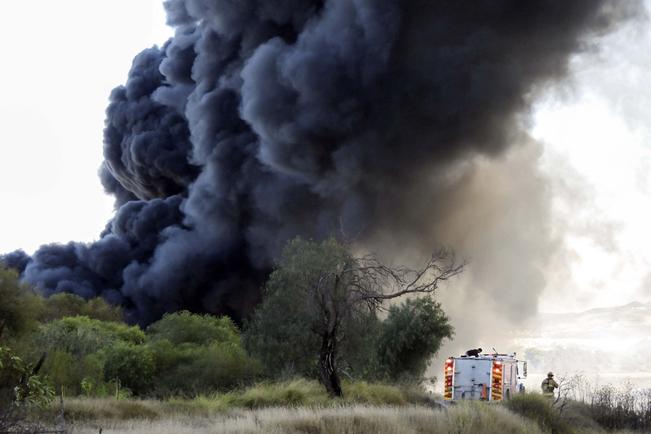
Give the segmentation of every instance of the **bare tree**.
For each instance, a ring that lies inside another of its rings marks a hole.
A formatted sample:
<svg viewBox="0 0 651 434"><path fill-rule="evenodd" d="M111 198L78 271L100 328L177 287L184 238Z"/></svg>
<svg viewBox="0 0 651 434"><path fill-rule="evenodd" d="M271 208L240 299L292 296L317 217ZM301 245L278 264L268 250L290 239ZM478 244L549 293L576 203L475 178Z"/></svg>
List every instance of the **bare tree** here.
<svg viewBox="0 0 651 434"><path fill-rule="evenodd" d="M560 376L557 382L558 384L558 393L552 404L558 411L561 417L563 413L568 402L569 397L573 394L576 387L576 382L574 377L570 377Z"/></svg>
<svg viewBox="0 0 651 434"><path fill-rule="evenodd" d="M444 282L460 274L464 267L464 263L458 263L450 250L439 250L433 254L423 266L417 269L401 267L392 267L382 263L375 255L368 255L358 258L351 255L346 256L333 267L322 271L314 281L310 291L313 298L314 315L321 320L316 323L313 331L320 337L321 345L319 356L319 371L321 381L331 396L343 396L337 363L338 345L342 338L342 320L360 309L380 309L384 301L412 294L431 294Z"/></svg>

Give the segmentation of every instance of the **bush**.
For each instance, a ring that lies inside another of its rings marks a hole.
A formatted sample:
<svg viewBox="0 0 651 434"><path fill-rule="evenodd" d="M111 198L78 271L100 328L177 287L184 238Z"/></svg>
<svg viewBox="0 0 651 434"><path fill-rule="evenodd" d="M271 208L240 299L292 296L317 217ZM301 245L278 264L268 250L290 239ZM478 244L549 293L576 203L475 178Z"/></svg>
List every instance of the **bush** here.
<svg viewBox="0 0 651 434"><path fill-rule="evenodd" d="M0 431L12 431L25 420L25 415L20 410L43 407L49 404L54 396L54 392L45 379L36 374L38 369L26 363L12 351L8 348L0 346Z"/></svg>
<svg viewBox="0 0 651 434"><path fill-rule="evenodd" d="M186 343L191 343L201 345L206 345L213 342L228 343L239 345L240 341L239 332L230 318L226 317L218 317L211 315L200 315L191 313L186 311L167 314L160 320L150 325L147 331L152 340L167 340L175 345Z"/></svg>
<svg viewBox="0 0 651 434"><path fill-rule="evenodd" d="M42 370L47 376L50 381L55 387L57 394L61 394L67 396L75 396L82 393L95 395L99 389L103 387L104 377L104 366L102 358L96 354L92 354L82 357L75 357L69 353L55 350L49 353L46 359ZM83 380L90 389L84 391L82 387Z"/></svg>
<svg viewBox="0 0 651 434"><path fill-rule="evenodd" d="M569 433L573 432L569 425L565 421L561 419L560 415L556 409L552 407L551 402L546 398L538 394L526 394L522 395L517 395L505 402L507 408L513 412L536 422L543 431L550 431L558 434Z"/></svg>
<svg viewBox="0 0 651 434"><path fill-rule="evenodd" d="M380 363L390 379L395 380L413 379L417 381L421 380L429 361L441 346L443 339L452 337L453 329L439 304L435 302L429 297L408 300L399 305L395 305L390 308L388 317L382 324L378 350Z"/></svg>
<svg viewBox="0 0 651 434"><path fill-rule="evenodd" d="M125 345L131 347L142 346L145 341L145 333L137 327L115 322L103 321L82 316L67 317L41 325L33 339L34 343L32 352L44 351L48 354L41 372L50 378L57 392L69 396L75 396L82 393L93 396L102 396L113 392L114 387L110 387L105 381L106 375L112 381L114 372L105 374L105 362L109 356L114 363L116 357L126 355L122 353L116 355L112 354L114 349L120 350ZM150 373L148 381L153 377Z"/></svg>
<svg viewBox="0 0 651 434"><path fill-rule="evenodd" d="M123 320L123 314L119 307L110 305L103 298L95 298L87 300L77 295L68 293L58 293L46 298L44 304L44 311L40 318L42 322L47 322L67 317L84 316L102 321L119 322Z"/></svg>
<svg viewBox="0 0 651 434"><path fill-rule="evenodd" d="M594 416L589 405L578 401L568 400L562 411L561 418L568 426L572 427L575 431L589 433L599 432L602 431L602 427L595 421Z"/></svg>
<svg viewBox="0 0 651 434"><path fill-rule="evenodd" d="M138 395L150 392L152 387L155 369L154 355L149 347L142 345L135 345L131 343L119 342L105 351L105 378L107 381L114 380L119 380L120 384Z"/></svg>
<svg viewBox="0 0 651 434"><path fill-rule="evenodd" d="M7 269L0 265L0 342L5 342L10 338L15 338L32 331L36 328L38 324L36 320L42 311L42 298L33 293L29 288L21 284L15 271Z"/></svg>
<svg viewBox="0 0 651 434"><path fill-rule="evenodd" d="M651 430L651 390L634 390L630 385L621 389L617 389L611 386L604 386L594 391L592 395L588 408L593 419L601 426L609 430L620 429L626 429L646 431L647 432Z"/></svg>
<svg viewBox="0 0 651 434"><path fill-rule="evenodd" d="M191 395L228 390L240 385L247 384L259 375L261 368L258 362L250 358L242 347L239 331L229 318L194 314L187 312L180 312L166 315L147 329L151 341L149 346L153 354L156 368L156 395L186 394Z"/></svg>
<svg viewBox="0 0 651 434"><path fill-rule="evenodd" d="M42 325L35 337L36 346L44 351L64 351L75 357L82 357L95 353L112 345L117 342L124 342L134 344L142 344L145 340L145 333L136 326L129 326L123 323L102 321L82 316L68 317Z"/></svg>
<svg viewBox="0 0 651 434"><path fill-rule="evenodd" d="M188 343L174 345L169 341L163 340L152 343L150 347L154 357L156 368L156 394L161 395L183 394L188 395L194 395L222 390L228 390L240 385L248 383L258 376L261 369L258 363L249 357L241 346L225 343L215 342L204 346Z"/></svg>
<svg viewBox="0 0 651 434"><path fill-rule="evenodd" d="M302 379L297 379L279 383L261 383L229 397L230 405L236 407L256 408L271 407L310 406L323 405L328 402L328 396L324 389L315 381L309 381Z"/></svg>

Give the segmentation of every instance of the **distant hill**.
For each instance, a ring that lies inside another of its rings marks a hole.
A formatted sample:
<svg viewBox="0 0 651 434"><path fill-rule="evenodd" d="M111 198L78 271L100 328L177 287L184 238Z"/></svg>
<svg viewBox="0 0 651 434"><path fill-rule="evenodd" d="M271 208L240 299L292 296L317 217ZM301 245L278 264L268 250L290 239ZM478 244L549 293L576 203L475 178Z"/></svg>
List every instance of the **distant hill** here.
<svg viewBox="0 0 651 434"><path fill-rule="evenodd" d="M568 371L573 370L582 370L586 372L631 373L644 371L651 372L651 304L635 302L624 305L592 309L576 313L550 314L541 314L525 329L520 332L514 340L530 361L532 369L542 371L552 369Z"/></svg>

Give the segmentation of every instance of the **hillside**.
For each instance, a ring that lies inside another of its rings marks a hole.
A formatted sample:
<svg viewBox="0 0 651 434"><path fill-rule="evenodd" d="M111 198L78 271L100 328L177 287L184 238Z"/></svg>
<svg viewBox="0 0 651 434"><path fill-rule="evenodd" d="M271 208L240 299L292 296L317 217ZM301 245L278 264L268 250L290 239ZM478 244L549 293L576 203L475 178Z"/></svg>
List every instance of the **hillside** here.
<svg viewBox="0 0 651 434"><path fill-rule="evenodd" d="M517 345L522 348L530 365L531 371L541 373L552 370L562 373L572 373L581 372L602 382L618 382L627 379L638 379L647 386L651 386L651 361L648 356L651 352L651 304L635 302L614 307L592 309L576 313L550 314L542 314L515 338Z"/></svg>

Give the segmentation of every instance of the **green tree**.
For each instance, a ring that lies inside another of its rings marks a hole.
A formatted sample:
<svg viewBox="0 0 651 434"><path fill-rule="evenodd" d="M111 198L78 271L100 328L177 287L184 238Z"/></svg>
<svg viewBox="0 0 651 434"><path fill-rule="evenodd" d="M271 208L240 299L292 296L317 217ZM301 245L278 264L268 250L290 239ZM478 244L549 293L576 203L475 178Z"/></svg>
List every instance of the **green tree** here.
<svg viewBox="0 0 651 434"><path fill-rule="evenodd" d="M432 293L441 281L446 280L460 273L464 265L456 263L453 256L444 250L436 254L419 270L385 266L374 256L354 257L345 246L333 239L317 242L297 239L288 243L277 266L266 285L263 301L257 309L247 327L246 342L252 353L269 369L282 369L292 365L302 373L308 374L316 372L319 379L331 396L342 396L340 380L342 361L348 359L350 366L354 366L353 357L345 353L357 330L349 325L359 324L366 318L371 318L384 301L410 294Z"/></svg>
<svg viewBox="0 0 651 434"><path fill-rule="evenodd" d="M399 305L390 306L388 317L382 324L381 333L378 343L378 353L381 366L390 378L394 380L422 377L432 356L436 354L445 338L451 338L453 334L453 329L439 303L434 302L429 296L408 300Z"/></svg>
<svg viewBox="0 0 651 434"><path fill-rule="evenodd" d="M90 354L82 357L76 357L69 353L59 350L55 350L48 353L42 371L48 378L54 386L58 394L62 394L68 396L75 396L83 392L82 382L86 379L86 383L92 385L92 391L95 392L104 385L104 359L103 354L99 353Z"/></svg>
<svg viewBox="0 0 651 434"><path fill-rule="evenodd" d="M240 340L239 331L229 317L218 317L211 315L204 315L194 314L187 311L182 311L169 314L165 314L163 318L149 326L146 333L154 340L168 339L172 344L189 343L204 345L214 341L227 343L239 344Z"/></svg>
<svg viewBox="0 0 651 434"><path fill-rule="evenodd" d="M141 346L145 345L146 335L138 326L129 326L123 323L97 320L82 316L64 318L41 325L33 338L33 347L48 354L42 370L52 381L58 393L63 393L69 395L76 395L82 392L82 382L85 378L87 385L92 385L93 394L105 386L105 362L113 347L120 343L128 345Z"/></svg>
<svg viewBox="0 0 651 434"><path fill-rule="evenodd" d="M44 311L40 318L41 322L48 322L66 317L81 316L86 316L90 318L105 321L120 322L123 318L122 310L119 307L111 305L101 298L94 298L87 300L77 295L68 293L58 293L46 298L44 302Z"/></svg>
<svg viewBox="0 0 651 434"><path fill-rule="evenodd" d="M338 263L346 260L349 256L347 251L333 240L321 244L304 242L296 240L287 245L277 267L271 275L264 289L262 302L245 328L245 345L253 355L261 361L268 375L275 377L294 373L310 377L318 377L318 354L320 341L315 329L317 323L310 291L312 285L324 271L335 269Z"/></svg>
<svg viewBox="0 0 651 434"><path fill-rule="evenodd" d="M43 308L42 299L26 286L20 283L16 272L0 265L0 341L6 341L10 338L14 338L33 330L37 327L37 320Z"/></svg>
<svg viewBox="0 0 651 434"><path fill-rule="evenodd" d="M225 390L250 381L259 375L260 369L259 363L249 357L242 346L239 330L229 318L194 314L187 312L180 312L166 315L147 329L150 340L149 348L153 351L156 369L154 394L165 395L182 393L189 395Z"/></svg>
<svg viewBox="0 0 651 434"><path fill-rule="evenodd" d="M105 363L104 367L105 375L107 381L118 379L121 385L131 390L134 394L139 395L149 393L152 387L155 370L155 364L154 355L151 349L147 346L124 342L117 342L105 351Z"/></svg>
<svg viewBox="0 0 651 434"><path fill-rule="evenodd" d="M65 351L55 350L48 354L43 370L52 381L58 394L75 395L78 393L77 389L81 378L79 374L79 370L77 364L77 359Z"/></svg>
<svg viewBox="0 0 651 434"><path fill-rule="evenodd" d="M41 325L35 336L36 347L44 351L64 351L75 357L81 357L95 353L120 341L133 344L141 344L145 342L145 333L136 326L129 326L123 323L102 321L82 316L64 318Z"/></svg>

